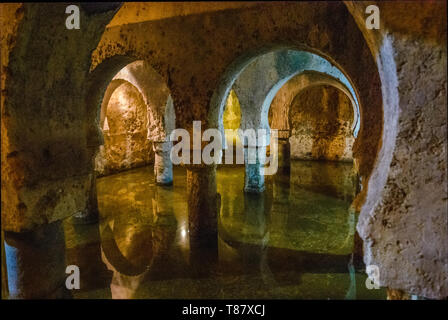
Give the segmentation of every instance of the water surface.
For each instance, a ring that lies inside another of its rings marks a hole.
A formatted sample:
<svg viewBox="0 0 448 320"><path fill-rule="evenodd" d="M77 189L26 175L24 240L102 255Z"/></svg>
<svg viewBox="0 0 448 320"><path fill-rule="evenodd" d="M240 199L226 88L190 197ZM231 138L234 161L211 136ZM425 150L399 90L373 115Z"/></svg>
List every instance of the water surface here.
<svg viewBox="0 0 448 320"><path fill-rule="evenodd" d="M67 251L67 263L79 265L81 273L81 289L74 292L74 298L216 298L257 299L265 298L280 299L386 299L385 289L369 290L365 287L366 276L362 270L356 271L351 262L354 243L356 215L349 207L356 193L356 178L351 164L330 162L292 161L290 174L283 173L266 179L266 190L262 195L244 194L244 167L222 167L217 170L217 187L221 197L221 208L218 221L218 248L189 251L189 241L186 190L186 171L182 168L174 168L174 183L172 187L155 186L152 167L139 168L98 179L97 186L100 215L100 225L75 226L66 221L65 228Z"/></svg>

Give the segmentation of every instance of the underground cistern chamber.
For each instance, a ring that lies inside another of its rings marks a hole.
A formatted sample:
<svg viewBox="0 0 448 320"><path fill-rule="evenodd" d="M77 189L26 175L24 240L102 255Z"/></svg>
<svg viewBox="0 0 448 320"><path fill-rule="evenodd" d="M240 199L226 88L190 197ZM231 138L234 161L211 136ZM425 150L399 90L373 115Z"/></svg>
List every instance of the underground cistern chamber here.
<svg viewBox="0 0 448 320"><path fill-rule="evenodd" d="M2 299L174 299L180 301L225 300L254 301L249 310L269 312L262 300L445 300L448 296L448 235L446 149L446 1L385 2L323 1L315 2L246 2L0 3L1 26L2 236ZM179 315L196 315L194 302L184 312L180 305Z"/></svg>

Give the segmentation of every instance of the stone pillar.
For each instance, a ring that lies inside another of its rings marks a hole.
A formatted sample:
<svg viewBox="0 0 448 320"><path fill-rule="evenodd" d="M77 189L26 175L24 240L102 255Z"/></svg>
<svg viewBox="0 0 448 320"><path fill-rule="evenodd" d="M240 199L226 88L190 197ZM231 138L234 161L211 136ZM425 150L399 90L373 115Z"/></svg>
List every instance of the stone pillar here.
<svg viewBox="0 0 448 320"><path fill-rule="evenodd" d="M216 187L216 165L203 165L193 166L187 166L187 183L188 205L189 230L190 240L190 247L203 246L217 246L217 218L220 202Z"/></svg>
<svg viewBox="0 0 448 320"><path fill-rule="evenodd" d="M245 146L244 150L245 166L245 182L244 191L248 193L259 193L265 191L264 166L266 159L266 146L260 146L256 147L250 146ZM252 158L254 163L248 162Z"/></svg>
<svg viewBox="0 0 448 320"><path fill-rule="evenodd" d="M153 149L155 154L154 157L154 174L156 183L160 185L171 185L173 181L173 177L172 164L170 157L170 153L172 145L172 141L161 141L163 142L153 141Z"/></svg>
<svg viewBox="0 0 448 320"><path fill-rule="evenodd" d="M9 298L16 299L65 298L70 297L69 291L65 287L66 274L65 273L66 266L65 259L65 246L64 233L61 220L53 223L43 226L31 231L19 233L5 231L4 236L5 254L7 271Z"/></svg>
<svg viewBox="0 0 448 320"><path fill-rule="evenodd" d="M5 232L1 231L1 263L2 283L2 299L6 299L8 296L8 284L7 280L6 261L5 256L4 237L4 233Z"/></svg>
<svg viewBox="0 0 448 320"><path fill-rule="evenodd" d="M188 205L188 218L190 251L190 264L192 275L200 277L205 276L211 272L218 259L218 227L217 218L220 207L220 196L217 192L216 183L216 165L192 165L187 167L187 183Z"/></svg>
<svg viewBox="0 0 448 320"><path fill-rule="evenodd" d="M89 194L88 198L88 202L84 210L78 212L73 215L71 221L75 224L90 224L97 223L99 219L99 215L97 195L96 182L96 173L92 172L90 176L90 185L89 190L87 190L88 194Z"/></svg>

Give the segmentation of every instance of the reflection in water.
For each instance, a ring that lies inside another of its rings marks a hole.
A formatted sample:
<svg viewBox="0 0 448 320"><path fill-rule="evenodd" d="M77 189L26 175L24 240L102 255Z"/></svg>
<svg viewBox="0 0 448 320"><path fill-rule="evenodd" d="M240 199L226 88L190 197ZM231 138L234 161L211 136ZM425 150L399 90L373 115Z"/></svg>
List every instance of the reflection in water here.
<svg viewBox="0 0 448 320"><path fill-rule="evenodd" d="M173 187L155 186L152 167L145 167L98 179L97 187L100 215L99 234L87 229L97 226L75 226L87 231L67 232L72 226L66 223L67 244L75 251L79 246L76 257L84 254L84 261L91 261L91 275L81 279L81 290L73 294L79 298L280 298L305 299L364 299L385 298L384 290L366 290L365 285L366 277L363 272L356 273L351 262L354 242L355 214L349 208L356 191L356 178L350 164L296 161L291 163L291 175L278 175L266 178L266 191L261 194L244 194L244 167L223 167L217 170L217 185L221 198L221 209L218 221L218 248L199 251L190 255L186 191L186 170L176 167ZM92 250L84 250L89 243Z"/></svg>

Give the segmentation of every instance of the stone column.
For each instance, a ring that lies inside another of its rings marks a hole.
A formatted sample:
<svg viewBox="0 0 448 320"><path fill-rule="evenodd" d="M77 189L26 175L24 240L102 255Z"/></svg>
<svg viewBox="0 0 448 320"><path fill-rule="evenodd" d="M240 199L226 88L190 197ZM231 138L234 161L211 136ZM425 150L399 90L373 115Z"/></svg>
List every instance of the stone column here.
<svg viewBox="0 0 448 320"><path fill-rule="evenodd" d="M154 174L156 183L160 185L171 185L173 181L173 177L172 164L170 157L170 153L172 145L172 141L164 141L160 142L155 140L153 143L153 149L155 154L154 157Z"/></svg>
<svg viewBox="0 0 448 320"><path fill-rule="evenodd" d="M52 298L59 298L70 297L69 291L65 287L65 280L67 275L65 273L66 266L65 259L65 246L64 233L61 220L56 222L42 226L34 230L20 233L5 231L4 236L4 241L8 283L9 298L14 299L29 299Z"/></svg>
<svg viewBox="0 0 448 320"><path fill-rule="evenodd" d="M193 274L197 276L202 276L206 275L211 271L218 260L218 229L217 218L220 206L220 196L217 192L216 183L216 165L191 165L187 167L187 184L188 206L188 218L190 251L190 266Z"/></svg>
<svg viewBox="0 0 448 320"><path fill-rule="evenodd" d="M192 165L187 167L187 187L189 223L190 247L201 246L209 246L217 244L217 221L218 209L220 204L219 195L216 190L216 165L200 165L194 166Z"/></svg>
<svg viewBox="0 0 448 320"><path fill-rule="evenodd" d="M260 146L256 147L250 146L245 146L244 150L245 166L245 182L244 191L248 193L259 193L265 191L264 166L266 159L266 146ZM250 163L249 159L253 159L254 163Z"/></svg>
<svg viewBox="0 0 448 320"><path fill-rule="evenodd" d="M4 233L5 232L1 231L1 263L2 283L2 299L6 299L8 296L8 285L7 278L6 263L5 254L4 237Z"/></svg>

